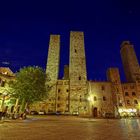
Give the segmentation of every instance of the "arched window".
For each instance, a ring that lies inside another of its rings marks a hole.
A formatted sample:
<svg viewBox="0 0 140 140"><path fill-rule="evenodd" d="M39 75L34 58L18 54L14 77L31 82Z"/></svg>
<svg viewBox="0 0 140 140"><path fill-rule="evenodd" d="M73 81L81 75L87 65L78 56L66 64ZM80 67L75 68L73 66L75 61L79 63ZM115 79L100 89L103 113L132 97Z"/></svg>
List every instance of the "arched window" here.
<svg viewBox="0 0 140 140"><path fill-rule="evenodd" d="M130 100L127 100L127 105L130 105Z"/></svg>
<svg viewBox="0 0 140 140"><path fill-rule="evenodd" d="M134 100L134 104L138 104L138 101L136 100Z"/></svg>

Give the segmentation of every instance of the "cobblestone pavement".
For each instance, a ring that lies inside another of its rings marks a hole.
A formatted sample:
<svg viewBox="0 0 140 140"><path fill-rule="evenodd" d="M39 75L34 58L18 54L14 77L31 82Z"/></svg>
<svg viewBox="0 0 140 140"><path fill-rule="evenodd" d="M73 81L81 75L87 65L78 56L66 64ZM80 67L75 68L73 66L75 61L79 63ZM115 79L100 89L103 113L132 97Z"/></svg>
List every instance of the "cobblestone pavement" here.
<svg viewBox="0 0 140 140"><path fill-rule="evenodd" d="M127 119L115 120L96 119L80 118L74 117L58 116L46 116L46 118L32 118L25 120L8 121L0 122L0 140L140 140L140 119Z"/></svg>

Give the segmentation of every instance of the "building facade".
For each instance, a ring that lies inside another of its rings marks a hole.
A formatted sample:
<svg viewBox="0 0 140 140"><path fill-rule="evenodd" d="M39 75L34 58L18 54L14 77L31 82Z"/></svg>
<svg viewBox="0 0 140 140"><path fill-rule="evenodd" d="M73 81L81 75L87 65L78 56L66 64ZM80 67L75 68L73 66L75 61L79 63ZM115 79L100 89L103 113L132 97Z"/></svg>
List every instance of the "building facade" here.
<svg viewBox="0 0 140 140"><path fill-rule="evenodd" d="M118 68L109 68L107 71L107 82L99 81L87 81L86 61L84 41L84 36L83 32L70 32L70 49L69 62L69 66L65 66L63 79L58 79L59 65L59 56L60 44L60 40L55 44L49 46L49 51L47 67L46 71L52 71L53 69L53 74L56 75L53 84L55 85L53 89L53 93L50 92L49 100L47 101L48 105L46 111L54 111L62 113L69 112L71 115L76 113L82 115L88 115L96 117L104 117L109 114L116 117L122 115L127 115L130 113L137 115L139 114L140 104L140 99L139 101L140 96L139 77L140 72L139 71L139 65L133 46L127 41L123 42L121 46L121 56L127 81L132 83L121 83L120 76ZM53 58L50 52L53 46L53 50L52 52L56 55ZM54 109L51 109L50 105L54 105ZM53 68L49 66L53 64ZM57 50L54 46L57 45ZM56 60L58 62L52 62ZM51 73L50 75L51 78ZM52 102L53 99L53 104Z"/></svg>
<svg viewBox="0 0 140 140"><path fill-rule="evenodd" d="M40 103L36 109L39 110L39 109L44 110L49 113L57 112L63 114L73 114L86 115L96 117L107 117L111 116L112 117L129 116L133 115L135 116L140 115L140 81L139 77L140 73L140 69L139 65L133 45L129 41L125 41L121 44L121 48L120 52L121 52L122 61L127 82L123 83L121 81L119 72L118 68L108 68L107 73L107 81L91 81L87 80L86 60L84 40L84 36L83 32L75 32L71 31L70 34L70 44L69 65L64 66L64 76L62 79L58 79L59 68L60 50L60 35L51 35L50 40L47 63L46 73L50 78L48 84L52 87L47 100Z"/></svg>
<svg viewBox="0 0 140 140"><path fill-rule="evenodd" d="M10 95L13 94L13 90L11 89L9 85L10 83L11 82L15 80L15 74L7 67L0 67L0 111L4 111L6 109L10 111L11 111L11 109L13 105L11 102L13 99L11 99Z"/></svg>
<svg viewBox="0 0 140 140"><path fill-rule="evenodd" d="M57 78L59 74L60 52L60 35L51 35L50 38L48 54L46 69L46 74L49 80L45 82L50 88L49 94L47 99L43 101L31 105L31 110L42 111L49 113L56 113L65 114L86 116L99 117L105 117L136 116L140 116L140 68L138 60L135 52L134 47L129 41L124 41L121 45L120 51L125 74L126 78L126 82L121 82L120 74L118 68L108 68L106 73L107 81L90 81L87 79L86 60L84 40L84 33L72 31L70 34L70 42L69 61L69 65L64 65L64 75L62 79ZM15 80L15 76L13 72L8 68L0 67L0 110L4 109L9 103L9 95L12 90L10 89L9 84L11 81ZM14 109L11 105L10 112Z"/></svg>

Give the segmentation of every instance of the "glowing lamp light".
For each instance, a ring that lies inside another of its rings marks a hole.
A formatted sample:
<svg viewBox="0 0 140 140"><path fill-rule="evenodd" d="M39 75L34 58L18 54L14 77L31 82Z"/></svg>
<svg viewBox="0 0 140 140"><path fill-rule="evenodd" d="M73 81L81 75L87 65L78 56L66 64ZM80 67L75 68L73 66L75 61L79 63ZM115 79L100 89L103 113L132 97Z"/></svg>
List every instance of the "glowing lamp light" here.
<svg viewBox="0 0 140 140"><path fill-rule="evenodd" d="M118 110L120 114L121 113L123 112L123 109L120 109Z"/></svg>
<svg viewBox="0 0 140 140"><path fill-rule="evenodd" d="M92 102L93 101L93 97L91 96L89 96L88 99L88 101Z"/></svg>
<svg viewBox="0 0 140 140"><path fill-rule="evenodd" d="M128 109L127 112L129 112L129 113L134 111L132 109Z"/></svg>
<svg viewBox="0 0 140 140"><path fill-rule="evenodd" d="M132 112L137 112L137 110L136 109L132 109Z"/></svg>
<svg viewBox="0 0 140 140"><path fill-rule="evenodd" d="M119 113L125 112L130 113L136 113L138 111L135 109L119 109L119 111L118 109Z"/></svg>

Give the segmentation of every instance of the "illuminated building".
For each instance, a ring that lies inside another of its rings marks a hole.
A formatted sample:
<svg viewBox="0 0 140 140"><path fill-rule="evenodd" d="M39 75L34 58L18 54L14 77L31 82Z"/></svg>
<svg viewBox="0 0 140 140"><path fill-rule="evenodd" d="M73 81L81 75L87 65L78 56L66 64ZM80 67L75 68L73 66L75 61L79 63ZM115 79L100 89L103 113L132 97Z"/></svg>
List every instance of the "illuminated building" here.
<svg viewBox="0 0 140 140"><path fill-rule="evenodd" d="M10 94L12 94L12 90L9 86L9 82L13 81L14 79L15 81L15 74L7 67L0 67L0 111L1 111L7 106L9 106L9 110L11 106L10 102L11 98L10 99Z"/></svg>
<svg viewBox="0 0 140 140"><path fill-rule="evenodd" d="M34 107L37 111L44 110L49 113L53 113L55 112L63 114L67 113L69 114L73 114L86 115L96 117L115 117L132 115L136 115L136 116L140 114L140 96L139 65L134 49L131 44L127 41L123 42L121 46L121 55L125 73L127 81L126 83L121 83L120 76L118 68L108 68L107 73L107 81L88 81L87 78L86 61L84 41L84 36L83 32L70 32L70 46L69 65L64 66L64 75L62 79L58 79L59 68L60 50L60 35L51 35L50 40L48 55L47 65L46 72L50 78L49 84L52 86L52 90L50 91L48 99L45 101L40 103Z"/></svg>
<svg viewBox="0 0 140 140"><path fill-rule="evenodd" d="M86 60L84 40L84 36L83 32L75 32L71 31L70 34L70 44L69 65L64 65L64 74L62 79L58 78L59 71L60 53L60 35L51 35L50 38L46 70L46 74L50 80L47 83L51 88L47 99L41 102L36 103L31 106L31 110L35 110L38 111L43 110L49 113L57 113L66 114L83 115L97 117L109 117L132 116L136 116L140 115L140 71L139 63L136 56L133 46L129 41L124 41L121 46L121 55L127 82L122 83L120 78L119 69L115 67L109 68L107 70L107 81L90 81L87 79ZM10 97L7 96L10 91L9 82L15 79L15 76L12 71L8 68L0 67L0 100L1 108L7 104L5 99Z"/></svg>
<svg viewBox="0 0 140 140"><path fill-rule="evenodd" d="M59 67L60 51L60 36L58 35L51 35L50 38L49 47L48 56L46 69L46 73L49 77L50 81L49 80L49 85L52 87L50 92L49 95L48 102L50 103L46 106L48 106L48 111L53 112L57 111L56 110L56 85L58 78L59 71Z"/></svg>

